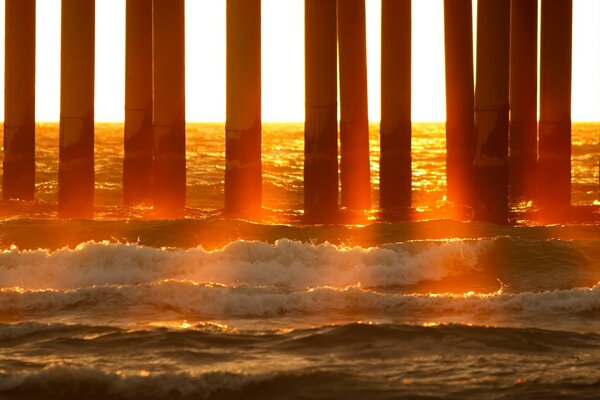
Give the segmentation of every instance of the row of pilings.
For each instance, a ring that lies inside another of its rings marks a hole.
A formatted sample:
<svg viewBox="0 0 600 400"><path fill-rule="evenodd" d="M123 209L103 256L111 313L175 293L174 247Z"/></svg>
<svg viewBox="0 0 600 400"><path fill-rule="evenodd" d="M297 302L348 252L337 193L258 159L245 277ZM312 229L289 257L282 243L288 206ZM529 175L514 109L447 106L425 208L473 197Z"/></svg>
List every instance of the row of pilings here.
<svg viewBox="0 0 600 400"><path fill-rule="evenodd" d="M510 200L535 200L543 208L557 213L569 207L571 192L571 64L572 0L541 0L540 121L537 117L538 0L477 0L476 82L473 61L472 0L444 0L447 124L447 168L448 200L472 208L476 219L494 222L507 222ZM304 211L308 221L325 222L334 220L340 208L338 189L341 185L341 207L357 211L371 209L368 125L365 0L305 0L305 116ZM158 216L179 216L185 210L185 141L184 0L126 0L126 68L123 191L124 205L153 204ZM227 72L225 210L228 215L258 219L261 211L261 0L227 0ZM59 217L88 218L93 216L94 180L94 76L95 0L62 0L59 180ZM411 0L382 0L380 167L380 208L385 212L405 211L411 208ZM3 199L33 200L35 183L35 0L6 0L5 113ZM338 169L338 70L340 95L339 147L341 155Z"/></svg>

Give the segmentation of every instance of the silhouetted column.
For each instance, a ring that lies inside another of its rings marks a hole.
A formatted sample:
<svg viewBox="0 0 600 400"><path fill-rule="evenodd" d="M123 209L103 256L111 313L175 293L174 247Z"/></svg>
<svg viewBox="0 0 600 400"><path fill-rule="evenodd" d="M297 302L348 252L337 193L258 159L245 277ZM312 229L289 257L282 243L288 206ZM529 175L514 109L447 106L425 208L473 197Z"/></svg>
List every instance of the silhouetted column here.
<svg viewBox="0 0 600 400"><path fill-rule="evenodd" d="M305 126L304 188L305 217L310 220L321 222L334 219L337 212L338 184L337 140L337 49L336 0L305 0L305 99L306 103Z"/></svg>
<svg viewBox="0 0 600 400"><path fill-rule="evenodd" d="M261 0L227 0L227 74L226 143L225 194L225 212L231 215L246 218L255 219L260 217L262 198L261 155Z"/></svg>
<svg viewBox="0 0 600 400"><path fill-rule="evenodd" d="M153 172L154 206L159 216L168 217L176 216L182 213L185 207L186 187L185 140L185 86L184 45L184 0L153 0L153 91L154 165Z"/></svg>
<svg viewBox="0 0 600 400"><path fill-rule="evenodd" d="M380 169L380 207L384 209L405 208L411 206L411 0L382 0L381 91L381 114L380 137L381 152Z"/></svg>
<svg viewBox="0 0 600 400"><path fill-rule="evenodd" d="M370 206L370 177L367 81L365 0L338 0L338 24L340 88L340 135L341 157L340 165L341 181L341 202L343 206L353 210L368 210Z"/></svg>
<svg viewBox="0 0 600 400"><path fill-rule="evenodd" d="M508 153L509 67L510 17L510 0L478 0L477 21L477 63L475 103L475 121L477 140L476 153L474 163L477 188L477 198L474 210L476 219L491 222L503 223L507 221L508 213Z"/></svg>
<svg viewBox="0 0 600 400"><path fill-rule="evenodd" d="M447 190L448 200L462 205L472 205L474 190L473 161L475 150L475 138L473 117L474 99L474 82L473 63L472 0L444 0L445 61L446 87L446 160Z"/></svg>
<svg viewBox="0 0 600 400"><path fill-rule="evenodd" d="M35 0L6 0L5 5L5 87L4 132L3 191L3 199L11 199L32 200L34 196L35 180L35 35L36 11Z"/></svg>
<svg viewBox="0 0 600 400"><path fill-rule="evenodd" d="M542 0L540 84L540 112L539 135L538 180L538 199L541 206L552 209L570 206L571 191L571 73L572 51L572 0Z"/></svg>
<svg viewBox="0 0 600 400"><path fill-rule="evenodd" d="M511 0L511 9L510 106L510 158L509 163L510 185L510 194L512 199L532 200L535 196L536 184L537 152L537 68L538 0Z"/></svg>
<svg viewBox="0 0 600 400"><path fill-rule="evenodd" d="M70 218L89 218L93 216L94 182L94 71L95 29L95 0L62 0L61 63L61 103L60 128L58 192L59 216Z"/></svg>
<svg viewBox="0 0 600 400"><path fill-rule="evenodd" d="M152 124L152 0L127 0L126 5L125 99L125 129L123 179L123 187L124 205L152 204L153 131Z"/></svg>

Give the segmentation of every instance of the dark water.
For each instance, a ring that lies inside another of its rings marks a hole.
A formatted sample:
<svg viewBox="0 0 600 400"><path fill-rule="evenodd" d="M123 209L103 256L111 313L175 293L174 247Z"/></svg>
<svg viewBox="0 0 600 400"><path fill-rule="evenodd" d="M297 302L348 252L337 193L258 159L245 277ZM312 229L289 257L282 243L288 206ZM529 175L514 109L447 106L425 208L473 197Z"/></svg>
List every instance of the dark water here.
<svg viewBox="0 0 600 400"><path fill-rule="evenodd" d="M0 307L3 322L0 326L0 396L7 398L353 398L358 396L372 398L505 398L597 398L600 377L600 227L587 227L578 233L567 227L553 229L561 235L586 237L579 239L544 239L550 228L521 228L524 238L501 236L492 238L410 241L367 247L315 244L285 239L273 243L237 240L218 250L161 248L130 244L92 242L54 251L6 249L0 256Z"/></svg>
<svg viewBox="0 0 600 400"><path fill-rule="evenodd" d="M144 221L149 209L127 210L120 207L120 146L118 129L107 125L98 129L97 171L97 221L55 221L56 163L50 147L39 148L38 201L31 204L3 203L0 239L0 399L219 399L484 398L599 398L600 388L600 225L588 224L539 226L505 226L444 220L398 223L371 222L362 226L312 226L288 224L298 217L301 204L301 160L297 127L266 127L265 185L266 223L225 220L218 215L222 197L222 126L194 126L188 147L189 215L177 221ZM415 172L415 207L433 214L444 208L443 142L439 125L422 125L416 128ZM598 125L584 125L574 131L574 204L590 204L597 200ZM44 127L38 142L55 146L55 127Z"/></svg>

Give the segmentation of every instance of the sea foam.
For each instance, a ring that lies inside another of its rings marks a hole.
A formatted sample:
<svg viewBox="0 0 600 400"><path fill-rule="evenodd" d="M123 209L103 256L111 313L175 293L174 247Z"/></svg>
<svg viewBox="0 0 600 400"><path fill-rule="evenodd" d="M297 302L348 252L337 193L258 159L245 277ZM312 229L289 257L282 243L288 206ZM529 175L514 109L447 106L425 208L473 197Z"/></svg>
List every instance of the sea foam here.
<svg viewBox="0 0 600 400"><path fill-rule="evenodd" d="M143 313L156 316L166 311L202 318L226 318L273 317L346 313L366 316L379 313L384 313L397 316L440 315L495 315L499 313L505 316L526 317L547 317L551 315L567 315L600 312L600 286L543 292L503 293L499 291L495 293L437 294L409 294L376 292L355 287L341 288L323 287L299 290L269 287L229 286L169 280L143 284L101 286L67 290L38 290L0 289L0 308L7 313L30 313L77 314L83 312L91 314L108 310L115 316Z"/></svg>
<svg viewBox="0 0 600 400"><path fill-rule="evenodd" d="M270 286L298 289L325 286L340 287L359 285L365 287L398 286L411 285L426 280L438 280L450 275L460 275L477 269L478 255L488 246L489 241L418 242L390 244L374 248L347 248L325 243L316 245L282 239L273 245L260 242L236 241L216 251L206 251L200 247L184 250L167 250L130 244L88 243L82 244L73 249L65 248L52 252L45 250L21 250L13 248L0 253L0 287L20 287L26 289L71 289L101 285L145 283L167 279L185 280L233 285Z"/></svg>

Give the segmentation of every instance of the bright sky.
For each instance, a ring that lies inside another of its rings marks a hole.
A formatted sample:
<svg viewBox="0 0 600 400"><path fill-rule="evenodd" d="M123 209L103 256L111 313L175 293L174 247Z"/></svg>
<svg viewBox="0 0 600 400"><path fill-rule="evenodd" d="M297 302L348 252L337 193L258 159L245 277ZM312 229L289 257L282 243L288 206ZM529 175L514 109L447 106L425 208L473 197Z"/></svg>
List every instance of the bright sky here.
<svg viewBox="0 0 600 400"><path fill-rule="evenodd" d="M301 121L304 117L304 67L303 0L262 0L263 20L263 120L268 121ZM225 0L186 0L186 117L188 121L223 121L225 114ZM443 29L443 0L413 0L413 93L413 121L444 121L445 115ZM124 40L125 0L96 0L96 121L122 121L124 104ZM583 121L600 120L600 0L574 0L573 49L573 119ZM41 121L55 121L59 119L60 33L60 0L37 0L38 13L37 26L37 81L36 118ZM372 122L380 119L380 0L366 0L367 7L369 98L369 117ZM4 0L0 0L0 72L3 76L4 56ZM0 95L0 114L3 109L3 99Z"/></svg>

